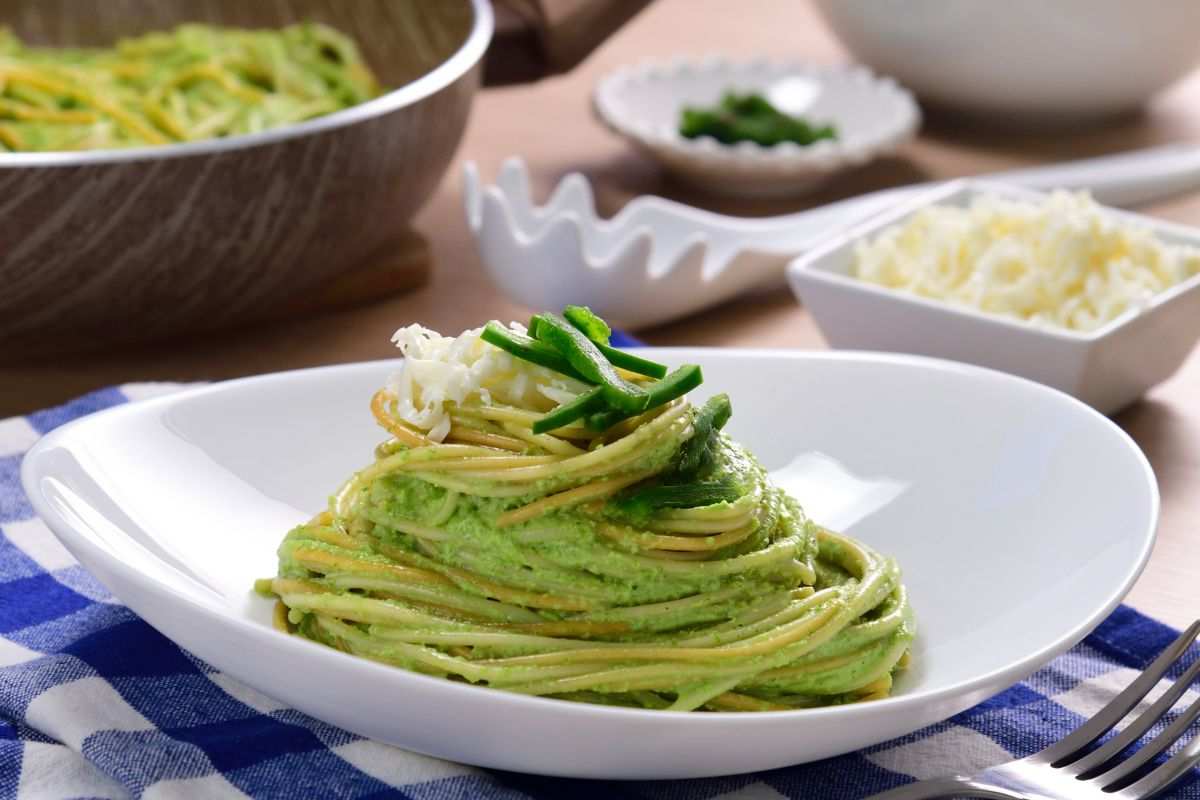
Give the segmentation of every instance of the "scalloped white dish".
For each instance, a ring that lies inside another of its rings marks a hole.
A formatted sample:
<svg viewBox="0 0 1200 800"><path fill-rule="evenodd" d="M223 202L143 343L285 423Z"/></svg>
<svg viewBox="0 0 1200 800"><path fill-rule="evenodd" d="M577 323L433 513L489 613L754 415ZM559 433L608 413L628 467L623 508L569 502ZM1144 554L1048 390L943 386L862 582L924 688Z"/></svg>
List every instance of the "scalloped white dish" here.
<svg viewBox="0 0 1200 800"><path fill-rule="evenodd" d="M601 79L593 92L593 106L601 122L658 160L680 180L714 193L756 196L795 194L810 190L841 169L862 164L891 151L915 135L922 116L912 95L889 78L878 77L864 67L783 63L760 60L740 64L714 57L698 61L679 59L663 63L649 62L615 71ZM727 90L761 93L782 112L803 117L816 124L834 124L838 137L804 146L789 142L766 148L750 141L727 146L710 137L687 139L679 133L680 112L686 106L714 106Z"/></svg>
<svg viewBox="0 0 1200 800"><path fill-rule="evenodd" d="M277 547L287 529L309 517L341 481L370 458L381 437L366 406L396 362L374 362L267 375L214 385L102 412L58 429L32 448L21 469L24 486L34 506L73 554L130 607L167 636L228 674L315 717L384 742L466 763L526 772L594 778L686 778L762 770L836 755L912 731L965 709L1022 678L1081 639L1114 608L1138 576L1151 550L1158 516L1158 494L1152 470L1134 443L1116 425L1064 394L1009 375L943 361L881 354L659 348L646 354L667 363L696 362L705 370L704 393L728 391L735 406L729 432L752 449L820 522L840 528L899 559L919 622L914 665L901 676L893 698L867 703L786 712L706 714L637 710L523 696L416 674L358 658L271 628L271 602L251 593L253 579L275 573Z"/></svg>

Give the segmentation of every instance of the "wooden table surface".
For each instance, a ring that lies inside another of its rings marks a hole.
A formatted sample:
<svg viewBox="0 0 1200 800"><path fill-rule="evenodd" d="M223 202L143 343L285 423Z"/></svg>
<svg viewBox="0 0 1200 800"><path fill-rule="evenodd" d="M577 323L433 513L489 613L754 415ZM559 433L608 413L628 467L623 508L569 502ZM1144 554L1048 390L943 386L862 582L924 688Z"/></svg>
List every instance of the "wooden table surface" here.
<svg viewBox="0 0 1200 800"><path fill-rule="evenodd" d="M414 321L453 333L491 318L520 319L529 313L503 298L483 274L461 211L460 168L462 160L477 160L486 176L494 175L502 159L518 153L528 161L537 189L544 192L568 171L584 171L596 185L600 210L610 214L638 193L657 193L737 214L781 213L875 188L923 179L950 177L1174 141L1200 141L1200 72L1158 98L1143 115L1082 132L1023 134L932 119L919 139L896 156L849 174L824 194L788 202L748 203L691 196L669 183L652 164L593 121L588 98L596 78L618 65L644 58L720 52L734 56L770 55L822 62L845 62L848 57L803 0L742 0L735 15L724 0L658 0L572 73L533 85L490 90L480 94L457 159L439 191L416 220L416 229L429 240L433 259L432 279L424 288L357 309L162 346L0 367L0 418L53 404L99 386L139 380L210 380L299 367L394 356L388 337L397 327ZM1196 351L1180 373L1116 419L1146 451L1159 479L1163 502L1159 540L1148 568L1128 599L1135 607L1180 627L1200 614L1200 353ZM825 346L807 313L784 291L739 300L687 320L639 333L649 343L814 348ZM1146 209L1165 218L1200 224L1200 195L1192 195Z"/></svg>

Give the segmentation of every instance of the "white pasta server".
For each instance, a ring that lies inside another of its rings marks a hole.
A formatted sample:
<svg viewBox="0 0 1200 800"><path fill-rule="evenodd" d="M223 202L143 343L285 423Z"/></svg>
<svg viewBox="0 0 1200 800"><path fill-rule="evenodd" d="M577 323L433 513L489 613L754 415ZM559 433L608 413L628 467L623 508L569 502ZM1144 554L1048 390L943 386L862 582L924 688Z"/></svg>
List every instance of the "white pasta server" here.
<svg viewBox="0 0 1200 800"><path fill-rule="evenodd" d="M654 196L637 197L609 220L598 217L589 181L578 172L565 176L544 205L535 205L524 161L516 157L505 161L494 184L485 186L475 163L464 166L466 215L490 278L511 298L531 308L552 308L580 302L625 328L643 328L699 311L749 290L782 282L787 263L819 240L862 221L930 188L929 184L875 192L795 214L756 219L731 217ZM1089 189L1102 204L1132 206L1200 188L1200 146L1173 145L1056 165L998 173L989 177L1029 188Z"/></svg>

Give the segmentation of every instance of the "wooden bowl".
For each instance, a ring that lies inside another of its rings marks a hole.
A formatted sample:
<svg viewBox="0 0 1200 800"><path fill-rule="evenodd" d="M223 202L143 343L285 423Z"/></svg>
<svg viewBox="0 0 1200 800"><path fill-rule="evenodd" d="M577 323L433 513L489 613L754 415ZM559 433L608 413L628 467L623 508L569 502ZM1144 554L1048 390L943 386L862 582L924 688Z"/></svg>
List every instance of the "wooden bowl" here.
<svg viewBox="0 0 1200 800"><path fill-rule="evenodd" d="M24 39L41 44L94 45L191 21L242 27L276 27L303 20L323 21L354 37L384 86L399 87L368 103L295 125L244 136L145 148L62 153L0 153L0 357L5 360L218 327L264 316L275 306L363 262L396 237L436 187L458 144L480 76L480 62L493 31L492 11L485 0L276 0L270 3L241 0L114 0L83 4L70 0L0 0L0 19Z"/></svg>

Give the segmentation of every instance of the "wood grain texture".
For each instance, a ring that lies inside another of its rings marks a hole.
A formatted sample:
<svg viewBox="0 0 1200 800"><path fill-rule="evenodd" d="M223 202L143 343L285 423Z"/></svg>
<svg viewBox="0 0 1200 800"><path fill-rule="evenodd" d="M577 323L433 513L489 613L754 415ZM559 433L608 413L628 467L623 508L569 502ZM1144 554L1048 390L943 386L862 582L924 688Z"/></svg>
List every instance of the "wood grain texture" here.
<svg viewBox="0 0 1200 800"><path fill-rule="evenodd" d="M947 178L1176 141L1200 142L1200 72L1157 98L1142 115L1071 134L1032 137L932 119L919 138L895 156L842 176L819 196L767 202L716 201L670 183L658 168L592 120L588 95L596 80L608 71L640 59L722 52L737 58L764 56L803 59L820 63L845 62L849 58L803 0L741 0L732 14L728 0L657 0L569 75L531 85L480 93L455 164L428 205L415 218L415 226L429 237L435 264L427 287L356 309L153 345L110 350L86 357L30 359L21 366L0 366L0 417L49 406L98 387L134 380L212 380L286 369L395 356L389 337L397 327L415 322L453 333L488 319L525 320L530 311L507 300L486 279L464 218L458 163L475 159L486 176L493 176L504 158L520 153L529 163L535 193L542 197L567 171L582 170L594 181L601 211L610 215L636 194L655 193L743 215L794 211L844 195L928 178ZM1128 598L1135 607L1173 625L1185 625L1200 614L1200 352L1195 351L1181 371L1115 420L1143 447L1158 476L1163 501L1159 540L1145 573ZM784 290L749 296L642 335L653 344L822 349L826 346L807 311ZM1200 193L1146 208L1149 213L1188 224L1200 224Z"/></svg>
<svg viewBox="0 0 1200 800"><path fill-rule="evenodd" d="M411 229L407 229L398 236L389 240L362 263L335 275L330 279L277 305L265 316L264 320L300 319L334 311L351 309L364 305L378 302L390 296L417 288L428 282L431 273L432 261L428 238Z"/></svg>
<svg viewBox="0 0 1200 800"><path fill-rule="evenodd" d="M243 322L368 258L399 233L437 185L458 144L479 76L477 65L447 87L418 102L354 124L276 142L186 156L70 166L0 168L0 353L31 354L85 348ZM462 44L471 28L472 12L465 0L432 3L398 0L240 2L236 0L112 0L87 6L94 15L78 14L83 5L69 0L0 0L0 19L34 41L87 45L193 20L243 26L275 26L303 19L324 20L355 37L385 85L400 86L438 66Z"/></svg>

